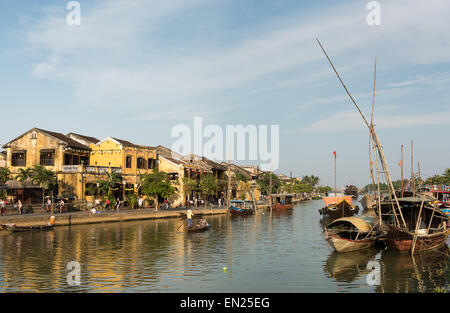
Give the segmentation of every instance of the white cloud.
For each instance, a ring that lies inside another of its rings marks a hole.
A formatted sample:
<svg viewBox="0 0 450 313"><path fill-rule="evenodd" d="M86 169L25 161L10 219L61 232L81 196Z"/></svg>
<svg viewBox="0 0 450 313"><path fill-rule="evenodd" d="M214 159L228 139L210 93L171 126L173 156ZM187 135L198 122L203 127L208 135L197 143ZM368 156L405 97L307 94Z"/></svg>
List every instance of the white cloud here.
<svg viewBox="0 0 450 313"><path fill-rule="evenodd" d="M377 115L374 121L376 129L393 129L415 127L419 127L433 125L448 124L450 120L450 111L446 111L442 112L421 114L401 114ZM342 111L334 113L304 128L293 130L290 132L332 132L368 130L356 108L354 111Z"/></svg>
<svg viewBox="0 0 450 313"><path fill-rule="evenodd" d="M82 26L70 27L65 22L65 12L50 11L49 15L30 27L26 38L31 48L46 56L32 69L35 77L61 80L73 87L75 99L90 105L123 106L152 109L160 112L159 116L168 118L176 114L166 114L168 105L179 109L186 103L201 103L195 99L204 99L219 92L225 93L232 88L241 88L258 80L286 70L297 69L298 73L311 80L319 81L321 75L308 74L312 64L325 68L324 57L314 39L319 37L332 57L339 57L339 65L345 61L358 62L362 58L370 57L367 47L390 48L391 60L385 60L385 66L402 66L417 62L427 63L450 61L450 37L445 34L450 27L447 14L450 10L450 1L429 1L425 3L420 0L382 3L382 26L374 28L365 23L366 7L353 4L338 7L314 14L309 18L284 24L278 28L267 30L262 24L260 33L225 47L215 47L213 39L208 50L187 55L157 46L153 40L162 22L171 21L173 15L185 9L194 7L200 10L204 1L141 1L119 0L114 2L98 1L86 7L82 5ZM184 48L193 48L187 39L178 44ZM273 85L269 79L264 87L259 85L258 89L269 88ZM195 110L208 109L205 105L198 104ZM345 77L346 72L341 66L337 67ZM399 57L404 64L397 65Z"/></svg>

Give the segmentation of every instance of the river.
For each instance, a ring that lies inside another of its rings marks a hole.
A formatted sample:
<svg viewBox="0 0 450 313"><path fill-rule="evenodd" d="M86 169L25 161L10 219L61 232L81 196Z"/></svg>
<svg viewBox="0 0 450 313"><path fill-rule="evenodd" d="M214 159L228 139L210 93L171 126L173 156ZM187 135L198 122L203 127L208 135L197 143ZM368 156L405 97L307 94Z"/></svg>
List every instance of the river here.
<svg viewBox="0 0 450 313"><path fill-rule="evenodd" d="M58 227L51 231L30 233L16 233L0 232L0 287L3 292L29 291L36 292L246 292L281 292L285 293L314 292L431 292L449 290L450 274L450 258L441 251L414 256L414 260L407 254L378 249L340 254L333 252L322 236L321 218L317 210L324 205L321 200L298 203L289 214L270 214L269 210L259 211L255 216L233 217L223 215L206 217L212 228L203 233L186 233L180 219L171 219ZM79 263L79 286L73 283L74 267L68 266L72 260Z"/></svg>

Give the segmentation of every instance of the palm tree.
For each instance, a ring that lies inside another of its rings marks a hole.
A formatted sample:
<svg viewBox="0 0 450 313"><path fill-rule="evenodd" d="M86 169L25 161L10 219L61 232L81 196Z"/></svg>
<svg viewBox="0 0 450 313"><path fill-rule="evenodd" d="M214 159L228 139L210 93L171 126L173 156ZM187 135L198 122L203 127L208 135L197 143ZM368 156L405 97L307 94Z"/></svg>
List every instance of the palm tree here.
<svg viewBox="0 0 450 313"><path fill-rule="evenodd" d="M115 186L115 185L120 184L122 180L120 176L116 173L115 172L111 173L105 172L106 178L107 179L101 180L102 179L97 180L99 190L101 190L103 195L106 195L108 199L109 198L111 202L115 203L115 199L116 198L112 197L112 192Z"/></svg>
<svg viewBox="0 0 450 313"><path fill-rule="evenodd" d="M48 170L43 166L39 165L35 165L34 168L31 169L31 173L29 177L30 177L32 181L39 184L39 185L43 190L43 204L44 202L45 194L45 190L46 190L56 185L56 178L54 172L50 170Z"/></svg>
<svg viewBox="0 0 450 313"><path fill-rule="evenodd" d="M26 169L21 168L20 167L19 172L15 177L15 181L16 180L20 182L23 182L32 177L32 172L33 172L31 168L24 168Z"/></svg>

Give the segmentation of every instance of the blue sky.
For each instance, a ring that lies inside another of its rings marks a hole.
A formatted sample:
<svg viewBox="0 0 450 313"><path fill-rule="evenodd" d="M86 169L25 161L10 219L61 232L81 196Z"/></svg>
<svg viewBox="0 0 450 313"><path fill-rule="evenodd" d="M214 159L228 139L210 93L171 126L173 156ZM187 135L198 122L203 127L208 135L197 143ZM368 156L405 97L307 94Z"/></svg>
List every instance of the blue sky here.
<svg viewBox="0 0 450 313"><path fill-rule="evenodd" d="M405 146L405 172L410 174L410 141L414 139L415 169L419 160L423 176L440 174L449 166L450 144L448 139L450 123L450 18L450 2L413 0L381 1L381 26L369 26L366 21L368 1L184 0L150 1L116 0L81 0L81 26L70 26L66 24L67 1L10 1L0 0L0 48L1 122L0 143L4 143L33 127L66 133L71 131L101 138L111 136L146 145L172 145L171 129L178 124L193 125L194 116L202 116L204 124L216 124L222 127L229 124L280 125L280 165L276 172L298 176L314 174L320 176L322 184L333 185L333 150L338 154L338 187L351 182L359 186L369 183L368 154L368 131L342 88L315 40L319 38L363 112L369 117L372 98L374 58L378 57L375 122L394 179L399 178L400 144Z"/></svg>

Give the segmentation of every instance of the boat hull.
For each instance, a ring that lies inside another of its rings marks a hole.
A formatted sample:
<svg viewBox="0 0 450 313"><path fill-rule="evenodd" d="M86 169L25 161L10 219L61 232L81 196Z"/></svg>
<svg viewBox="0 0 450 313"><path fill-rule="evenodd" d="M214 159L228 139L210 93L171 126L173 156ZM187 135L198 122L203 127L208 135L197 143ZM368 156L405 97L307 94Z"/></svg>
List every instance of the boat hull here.
<svg viewBox="0 0 450 313"><path fill-rule="evenodd" d="M413 243L414 234L408 232L396 227L392 227L388 232L386 238L386 244L388 248L393 250L400 251L410 251ZM418 252L423 251L427 251L437 249L445 245L448 234L448 230L443 231L438 233L422 236L417 236L416 242L415 246L414 251Z"/></svg>
<svg viewBox="0 0 450 313"><path fill-rule="evenodd" d="M358 213L360 209L356 206L354 206L349 203L345 200L344 200L340 202L339 203L327 206L320 210L319 211L320 213L324 215L328 215L331 219L335 219L343 217L349 217L354 215Z"/></svg>
<svg viewBox="0 0 450 313"><path fill-rule="evenodd" d="M341 238L337 236L333 235L328 235L327 234L326 239L328 243L335 251L340 252L348 252L362 250L367 249L373 246L374 246L377 241L376 239L362 240L353 240Z"/></svg>
<svg viewBox="0 0 450 313"><path fill-rule="evenodd" d="M250 209L242 209L231 206L229 209L230 214L235 216L250 215L254 214L254 210Z"/></svg>
<svg viewBox="0 0 450 313"><path fill-rule="evenodd" d="M54 227L54 225L48 225L28 226L18 226L14 224L4 224L0 226L2 229L14 232L20 232L39 231L45 231L52 230Z"/></svg>
<svg viewBox="0 0 450 313"><path fill-rule="evenodd" d="M279 210L293 209L294 204L277 204L279 203L272 205L272 209Z"/></svg>
<svg viewBox="0 0 450 313"><path fill-rule="evenodd" d="M188 227L187 232L191 233L192 232L200 232L205 231L209 229L210 225L208 223L208 225L197 227Z"/></svg>

